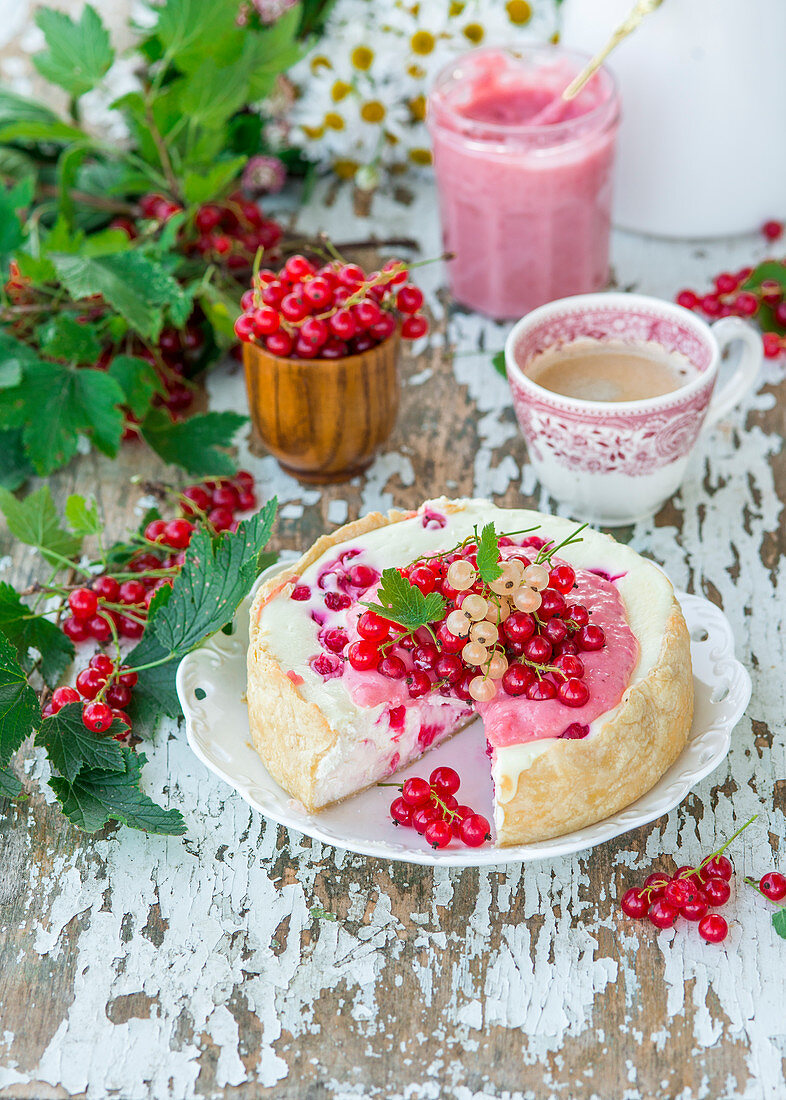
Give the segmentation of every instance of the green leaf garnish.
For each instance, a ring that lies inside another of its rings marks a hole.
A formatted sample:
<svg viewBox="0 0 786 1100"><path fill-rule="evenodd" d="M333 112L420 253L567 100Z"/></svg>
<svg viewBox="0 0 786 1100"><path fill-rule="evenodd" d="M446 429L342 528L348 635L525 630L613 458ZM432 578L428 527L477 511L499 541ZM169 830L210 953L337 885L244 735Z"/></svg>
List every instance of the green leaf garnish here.
<svg viewBox="0 0 786 1100"><path fill-rule="evenodd" d="M88 500L80 494L70 494L64 508L65 518L76 535L97 535L103 530L103 523L99 513L97 504L94 499Z"/></svg>
<svg viewBox="0 0 786 1100"><path fill-rule="evenodd" d="M177 836L185 834L186 829L182 816L178 810L166 810L159 806L139 789L140 772L147 759L143 753L133 753L128 747L121 747L123 770L82 768L73 781L54 776L49 782L61 805L63 813L78 827L90 833L95 832L112 820L146 832Z"/></svg>
<svg viewBox="0 0 786 1100"><path fill-rule="evenodd" d="M492 364L494 368L503 378L507 378L505 355L504 350L502 350L494 354L492 358Z"/></svg>
<svg viewBox="0 0 786 1100"><path fill-rule="evenodd" d="M417 587L413 585L395 568L388 568L382 571L381 581L377 594L380 602L363 604L383 617L397 623L410 632L442 619L445 609L445 599L436 591L425 595Z"/></svg>
<svg viewBox="0 0 786 1100"><path fill-rule="evenodd" d="M56 713L43 721L36 737L36 744L46 747L51 762L63 778L70 783L76 780L82 768L99 769L105 771L126 771L120 744L114 739L114 735L123 732L127 727L117 719L104 734L99 735L88 729L82 721L82 703L74 702L65 705Z"/></svg>
<svg viewBox="0 0 786 1100"><path fill-rule="evenodd" d="M502 574L502 569L499 564L500 556L498 540L493 522L484 526L478 539L477 560L478 573L483 581L488 584L498 579Z"/></svg>
<svg viewBox="0 0 786 1100"><path fill-rule="evenodd" d="M782 938L786 939L786 908L782 908L772 915L772 924L777 934Z"/></svg>
<svg viewBox="0 0 786 1100"><path fill-rule="evenodd" d="M35 692L29 685L11 644L4 636L0 634L0 766L5 766L27 737L40 723L40 709Z"/></svg>

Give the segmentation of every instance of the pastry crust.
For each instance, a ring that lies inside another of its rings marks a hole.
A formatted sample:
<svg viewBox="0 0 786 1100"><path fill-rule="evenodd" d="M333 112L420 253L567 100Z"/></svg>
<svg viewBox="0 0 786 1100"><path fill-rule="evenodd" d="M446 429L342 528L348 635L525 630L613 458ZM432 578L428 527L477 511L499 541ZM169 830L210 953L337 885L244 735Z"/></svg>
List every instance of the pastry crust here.
<svg viewBox="0 0 786 1100"><path fill-rule="evenodd" d="M583 739L549 739L540 746L532 762L520 771L515 791L505 789L506 776L497 795L497 842L502 846L548 839L600 821L635 801L655 784L683 750L692 721L693 685L688 631L680 607L674 599L657 661L645 676L629 687L616 707L594 724L590 735ZM373 530L412 517L412 512L390 511L386 516L376 511L319 539L301 558L261 587L252 605L247 686L250 727L254 745L273 777L312 813L329 804L318 782L319 764L340 738L317 705L302 696L298 687L266 647L259 628L259 613L273 597L290 592L297 578L330 549ZM462 502L442 502L445 512L461 512Z"/></svg>
<svg viewBox="0 0 786 1100"><path fill-rule="evenodd" d="M691 726L693 710L693 680L690 655L690 637L680 608L675 599L656 664L644 678L627 689L618 705L601 725L595 722L591 735L579 740L552 739L530 767L521 771L515 793L509 801L498 802L497 839L501 846L534 842L553 838L600 821L627 807L652 788L682 752ZM500 789L499 798L507 798L510 792Z"/></svg>

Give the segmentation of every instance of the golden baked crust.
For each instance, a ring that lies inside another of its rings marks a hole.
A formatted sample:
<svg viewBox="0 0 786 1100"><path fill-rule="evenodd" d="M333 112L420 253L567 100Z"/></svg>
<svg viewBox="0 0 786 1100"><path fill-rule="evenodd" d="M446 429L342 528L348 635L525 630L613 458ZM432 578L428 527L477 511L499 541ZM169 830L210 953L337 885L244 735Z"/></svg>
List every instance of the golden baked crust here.
<svg viewBox="0 0 786 1100"><path fill-rule="evenodd" d="M551 739L530 766L520 772L515 793L501 788L497 817L497 842L503 846L549 839L605 819L648 792L683 750L692 721L693 689L689 636L682 612L674 600L657 661L643 679L630 686L602 724L596 723L590 736L581 740ZM386 516L377 511L321 537L300 559L261 587L252 605L247 688L250 727L254 745L273 777L312 813L330 804L317 782L319 763L339 739L316 704L303 698L297 686L266 648L258 626L260 611L270 599L294 585L294 580L331 548L373 530L409 518L413 512L390 511ZM450 513L462 510L462 502L446 502L441 505Z"/></svg>
<svg viewBox="0 0 786 1100"><path fill-rule="evenodd" d="M652 788L682 752L691 726L693 709L693 685L689 634L680 608L675 599L657 662L644 678L627 689L607 720L584 739L550 739L547 749L520 773L515 793L509 801L501 802L497 822L497 841L502 846L527 843L553 838L600 821L627 807ZM501 789L497 794L506 799L509 792Z"/></svg>

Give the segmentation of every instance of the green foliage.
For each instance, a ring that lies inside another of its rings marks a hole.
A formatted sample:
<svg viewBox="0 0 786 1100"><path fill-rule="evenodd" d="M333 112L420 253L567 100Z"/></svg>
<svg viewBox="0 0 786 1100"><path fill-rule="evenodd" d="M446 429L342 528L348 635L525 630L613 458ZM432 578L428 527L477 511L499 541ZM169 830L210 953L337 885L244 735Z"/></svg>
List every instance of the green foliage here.
<svg viewBox="0 0 786 1100"><path fill-rule="evenodd" d="M124 396L124 403L138 419L142 419L148 414L153 396L164 392L164 388L156 372L150 363L135 357L122 355L114 357L108 368L109 375L119 384Z"/></svg>
<svg viewBox="0 0 786 1100"><path fill-rule="evenodd" d="M0 581L0 634L14 646L19 664L27 675L38 665L43 681L50 687L56 686L61 676L74 658L75 652L73 644L54 623L43 617L32 613L30 608L20 598L10 584ZM37 650L41 656L38 662L30 652L31 648Z"/></svg>
<svg viewBox="0 0 786 1100"><path fill-rule="evenodd" d="M488 584L498 579L502 574L502 569L499 564L500 556L498 540L493 523L489 523L483 527L478 541L477 562L478 572L482 580Z"/></svg>
<svg viewBox="0 0 786 1100"><path fill-rule="evenodd" d="M782 938L786 939L786 908L782 908L773 914L772 919L772 925L778 935Z"/></svg>
<svg viewBox="0 0 786 1100"><path fill-rule="evenodd" d="M65 816L81 829L91 834L110 822L117 821L145 832L177 836L183 835L186 831L182 816L177 810L164 810L140 790L141 767L146 763L146 756L123 747L121 751L123 760L123 770L84 767L71 782L63 777L53 777L49 783L56 795Z"/></svg>
<svg viewBox="0 0 786 1100"><path fill-rule="evenodd" d="M46 40L47 50L34 56L33 60L37 69L47 80L60 86L72 96L78 97L93 89L109 69L114 59L114 53L110 45L108 34L94 8L87 3L83 9L78 23L65 14L46 8L40 8L36 15L36 23L43 32Z"/></svg>
<svg viewBox="0 0 786 1100"><path fill-rule="evenodd" d="M0 767L5 767L26 738L40 724L40 710L35 692L28 684L25 674L18 661L13 645L0 633Z"/></svg>
<svg viewBox="0 0 786 1100"><path fill-rule="evenodd" d="M152 449L166 462L178 465L191 474L203 476L214 475L230 475L236 471L236 464L225 450L234 435L247 421L246 417L230 412L212 412L196 415L184 421L174 422L160 409L152 409L140 427L142 436Z"/></svg>
<svg viewBox="0 0 786 1100"><path fill-rule="evenodd" d="M382 571L381 582L377 594L380 603L366 603L365 605L384 617L397 623L410 632L438 620L443 616L445 608L445 600L438 592L432 592L426 596L417 587L413 585L394 567Z"/></svg>
<svg viewBox="0 0 786 1100"><path fill-rule="evenodd" d="M81 548L81 539L62 527L49 488L45 485L31 493L21 501L6 489L0 489L0 507L11 534L25 544L37 548L49 564L56 566L77 555Z"/></svg>
<svg viewBox="0 0 786 1100"><path fill-rule="evenodd" d="M96 535L100 533L103 527L103 523L99 514L97 504L93 498L89 501L79 494L72 494L67 498L64 510L65 517L71 529L78 535L83 536Z"/></svg>
<svg viewBox="0 0 786 1100"><path fill-rule="evenodd" d="M74 702L66 705L42 722L36 738L36 744L45 747L51 763L65 780L72 783L83 768L125 772L125 765L120 745L114 738L115 734L123 732L126 726L116 720L106 733L99 735L88 729L82 721L82 703Z"/></svg>

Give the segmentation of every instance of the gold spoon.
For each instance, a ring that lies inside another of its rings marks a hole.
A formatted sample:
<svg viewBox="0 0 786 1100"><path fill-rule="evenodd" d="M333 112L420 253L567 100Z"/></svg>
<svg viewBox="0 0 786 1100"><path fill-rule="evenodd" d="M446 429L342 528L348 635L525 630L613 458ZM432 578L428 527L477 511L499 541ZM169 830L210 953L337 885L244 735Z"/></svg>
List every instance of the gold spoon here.
<svg viewBox="0 0 786 1100"><path fill-rule="evenodd" d="M529 125L541 125L558 121L566 105L575 98L615 48L638 27L645 17L653 12L662 4L663 0L637 0L627 17L618 25L607 42L571 82L557 99L548 104L532 119Z"/></svg>

